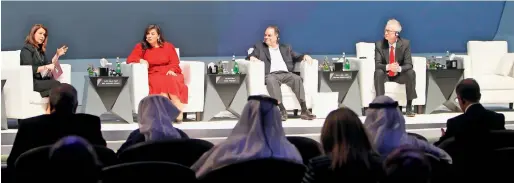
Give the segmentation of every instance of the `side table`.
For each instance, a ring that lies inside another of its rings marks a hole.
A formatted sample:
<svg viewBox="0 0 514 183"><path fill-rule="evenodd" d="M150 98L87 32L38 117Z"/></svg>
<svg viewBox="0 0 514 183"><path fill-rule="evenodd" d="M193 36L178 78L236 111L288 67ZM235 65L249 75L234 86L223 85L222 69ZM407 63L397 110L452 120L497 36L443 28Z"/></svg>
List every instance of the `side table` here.
<svg viewBox="0 0 514 183"><path fill-rule="evenodd" d="M83 107L81 112L84 113L100 116L100 115L105 113L110 112L116 115L124 120L129 123L133 123L132 106L129 90L127 84L128 76L115 77L109 76L84 76L85 78L84 89L82 103Z"/></svg>
<svg viewBox="0 0 514 183"><path fill-rule="evenodd" d="M455 103L456 95L455 88L459 81L461 81L463 78L464 69L427 69L427 84L426 91L427 89L425 113L428 114L432 113L435 109L441 105L445 106L452 111L455 112L461 111L457 104Z"/></svg>
<svg viewBox="0 0 514 183"><path fill-rule="evenodd" d="M361 100L359 83L357 78L358 70L351 70L347 71L319 71L318 78L318 92L338 92L338 103L349 108L354 111L361 111L363 107Z"/></svg>
<svg viewBox="0 0 514 183"><path fill-rule="evenodd" d="M208 121L212 119L215 115L222 111L227 110L239 118L244 107L247 102L248 95L247 91L246 82L246 74L207 74L206 77L205 100L204 109L202 120Z"/></svg>

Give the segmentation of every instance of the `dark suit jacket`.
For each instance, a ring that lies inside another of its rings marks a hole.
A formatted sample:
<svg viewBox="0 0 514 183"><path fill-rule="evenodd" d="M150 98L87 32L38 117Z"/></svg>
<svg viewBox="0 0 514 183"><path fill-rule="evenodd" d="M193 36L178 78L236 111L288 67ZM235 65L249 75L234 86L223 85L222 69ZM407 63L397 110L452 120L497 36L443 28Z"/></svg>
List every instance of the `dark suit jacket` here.
<svg viewBox="0 0 514 183"><path fill-rule="evenodd" d="M475 137L480 138L481 134L487 133L492 130L505 130L505 116L496 112L485 109L481 104L477 103L469 107L466 112L460 115L453 118L447 120L445 136L444 134L435 145L438 145L443 142L443 141L452 137L455 137L457 142L459 137L463 137L464 139L475 138Z"/></svg>
<svg viewBox="0 0 514 183"><path fill-rule="evenodd" d="M99 117L87 114L65 114L51 113L53 114L42 115L22 120L19 123L19 127L10 153L7 162L8 167L13 168L16 160L21 154L33 148L46 145L51 145L65 136L76 135L85 139L90 143L96 145L106 146L106 142L103 137L101 131L101 123Z"/></svg>
<svg viewBox="0 0 514 183"><path fill-rule="evenodd" d="M264 62L265 66L265 74L270 74L271 59L270 55L269 48L266 43L262 42L261 42L254 45L253 48L254 49L252 53L248 55L246 59L249 60L250 57L253 56L260 60ZM294 64L297 62L301 62L303 59L303 55L296 53L292 50L291 46L283 44L280 44L279 47L281 53L284 61L285 61L287 68L289 72L293 72L294 70Z"/></svg>
<svg viewBox="0 0 514 183"><path fill-rule="evenodd" d="M401 72L404 72L413 68L412 61L411 51L410 46L410 41L406 39L398 38L396 45L395 52L395 59L401 67ZM384 39L375 43L375 65L376 69L380 69L386 72L386 65L389 64L389 45L388 40Z"/></svg>
<svg viewBox="0 0 514 183"><path fill-rule="evenodd" d="M32 65L33 77L36 79L42 79L41 74L37 72L37 68L41 66L46 65L51 63L51 61L47 59L45 53L44 53L40 50L34 47L33 45L29 44L25 44L21 51L20 56L20 65Z"/></svg>

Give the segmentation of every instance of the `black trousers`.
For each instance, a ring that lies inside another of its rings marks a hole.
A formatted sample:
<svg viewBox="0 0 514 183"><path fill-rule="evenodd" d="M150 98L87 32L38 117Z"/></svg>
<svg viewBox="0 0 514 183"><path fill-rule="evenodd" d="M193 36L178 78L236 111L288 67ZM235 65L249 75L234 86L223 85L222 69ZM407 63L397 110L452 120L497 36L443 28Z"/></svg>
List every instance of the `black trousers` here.
<svg viewBox="0 0 514 183"><path fill-rule="evenodd" d="M376 96L384 95L385 93L385 85L384 87L385 82L389 81L394 82L401 84L405 84L406 86L406 90L407 100L412 100L418 97L415 89L416 81L416 76L414 70L408 70L403 72L403 71L392 77L389 77L386 72L381 69L376 69L374 75L374 83L376 94Z"/></svg>
<svg viewBox="0 0 514 183"><path fill-rule="evenodd" d="M54 79L38 79L34 78L33 83L34 81L34 91L39 92L42 98L43 97L48 97L51 89L60 85L61 83L58 81Z"/></svg>

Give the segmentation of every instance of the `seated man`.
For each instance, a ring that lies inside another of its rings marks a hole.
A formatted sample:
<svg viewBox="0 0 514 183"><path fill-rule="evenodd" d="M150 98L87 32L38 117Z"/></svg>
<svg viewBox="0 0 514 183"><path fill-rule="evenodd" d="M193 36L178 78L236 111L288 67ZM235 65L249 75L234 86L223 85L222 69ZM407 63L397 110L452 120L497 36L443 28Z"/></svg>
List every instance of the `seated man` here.
<svg viewBox="0 0 514 183"><path fill-rule="evenodd" d="M377 97L385 94L385 87L384 85L386 81L391 81L406 85L407 104L406 109L406 115L410 117L414 116L412 109L412 100L417 98L415 87L416 76L413 67L409 40L400 38L399 34L402 29L401 25L396 19L392 19L387 22L385 29L384 39L375 43L375 63L374 84Z"/></svg>
<svg viewBox="0 0 514 183"><path fill-rule="evenodd" d="M265 66L265 83L270 96L278 100L283 122L287 119L287 112L282 102L281 84L285 84L292 88L292 89L299 101L301 108L301 119L308 120L314 119L316 117L306 108L305 96L303 82L301 77L293 73L295 63L305 60L311 63L312 59L309 55L300 55L294 52L290 46L278 43L280 31L277 26L268 26L265 32L264 38L264 42L260 42L254 45L252 53L249 54L247 58L252 61L263 61Z"/></svg>
<svg viewBox="0 0 514 183"><path fill-rule="evenodd" d="M434 144L439 145L445 140L454 137L459 141L465 140L466 141L482 137L486 133L492 130L505 130L505 116L496 112L485 109L479 102L481 96L479 84L473 79L469 78L463 80L457 85L456 90L457 97L460 108L464 111L464 113L453 118L448 119L446 124L447 130L442 135L439 141Z"/></svg>
<svg viewBox="0 0 514 183"><path fill-rule="evenodd" d="M82 137L92 144L106 146L106 142L103 137L101 131L101 123L99 117L87 114L75 114L78 104L76 89L71 85L63 83L63 84L50 90L49 103L46 114L22 120L19 123L19 127L10 153L7 160L7 164L9 169L13 168L16 160L21 154L33 148L41 146L53 144L62 138L70 135L74 135Z"/></svg>

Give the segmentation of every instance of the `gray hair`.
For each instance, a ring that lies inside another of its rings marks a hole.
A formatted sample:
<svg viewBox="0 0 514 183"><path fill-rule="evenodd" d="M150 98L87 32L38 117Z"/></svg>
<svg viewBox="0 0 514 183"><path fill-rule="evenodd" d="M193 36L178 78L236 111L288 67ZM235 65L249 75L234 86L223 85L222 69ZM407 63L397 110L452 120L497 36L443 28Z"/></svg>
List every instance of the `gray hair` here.
<svg viewBox="0 0 514 183"><path fill-rule="evenodd" d="M387 22L386 27L389 26L390 26L394 27L395 30L393 31L400 32L402 31L402 27L399 21L395 19L389 19Z"/></svg>

